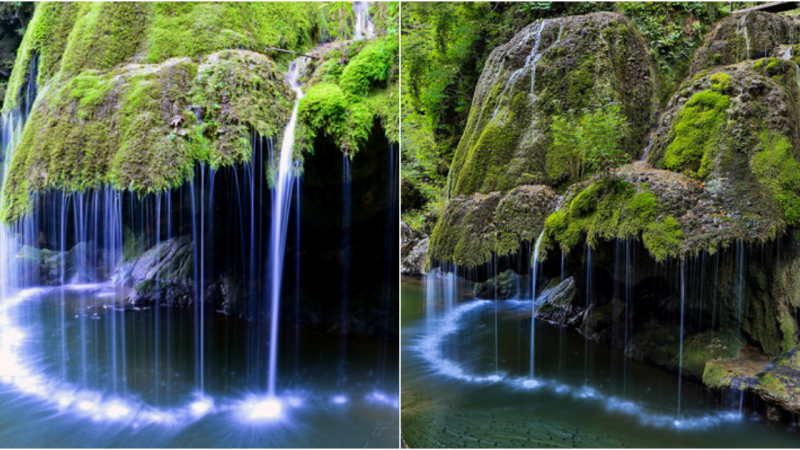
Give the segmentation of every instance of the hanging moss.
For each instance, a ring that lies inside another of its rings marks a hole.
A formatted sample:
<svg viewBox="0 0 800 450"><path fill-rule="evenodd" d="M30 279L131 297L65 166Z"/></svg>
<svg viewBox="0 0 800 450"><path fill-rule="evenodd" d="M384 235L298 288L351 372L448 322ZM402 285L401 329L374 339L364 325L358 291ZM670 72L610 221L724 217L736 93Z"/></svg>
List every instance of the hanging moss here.
<svg viewBox="0 0 800 450"><path fill-rule="evenodd" d="M642 234L642 239L645 246L652 256L658 261L664 261L667 257L678 255L682 245L684 235L679 222L674 217L670 216L660 222L655 222L647 226Z"/></svg>
<svg viewBox="0 0 800 450"><path fill-rule="evenodd" d="M3 188L4 204L1 214L4 221L11 221L30 211L30 193L51 189L78 191L110 184L119 189L128 189L138 192L154 192L178 186L190 179L196 162L204 162L217 167L248 161L251 154L249 141L252 129L276 140L291 111L290 92L275 64L263 55L244 51L224 51L210 56L200 66L187 58L176 58L159 65L130 65L107 72L86 71L59 84L55 78L42 93L25 127L11 163L9 176ZM202 122L195 119L195 110L201 114Z"/></svg>

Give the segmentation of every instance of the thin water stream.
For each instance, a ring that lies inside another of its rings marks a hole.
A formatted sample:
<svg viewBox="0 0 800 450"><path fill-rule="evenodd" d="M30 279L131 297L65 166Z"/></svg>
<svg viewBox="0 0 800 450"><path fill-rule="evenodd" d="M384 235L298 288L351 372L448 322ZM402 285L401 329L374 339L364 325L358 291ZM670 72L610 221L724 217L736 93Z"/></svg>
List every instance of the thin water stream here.
<svg viewBox="0 0 800 450"><path fill-rule="evenodd" d="M403 277L401 291L403 347L402 352L402 426L405 442L412 447L669 447L796 447L799 438L796 427L768 422L764 419L718 406L709 392L701 386L685 382L681 386L681 419L676 419L676 404L679 381L676 377L652 366L628 359L622 354L584 339L578 332L537 320L532 328L530 300L487 301L473 298L471 283L460 281L455 285L459 295L448 311L444 299L438 296L427 302L425 292L443 292L440 288L425 286L431 277L424 279ZM535 334L535 377L530 376L531 332ZM499 358L495 363L495 332L499 341ZM497 328L494 313L495 307L498 311Z"/></svg>

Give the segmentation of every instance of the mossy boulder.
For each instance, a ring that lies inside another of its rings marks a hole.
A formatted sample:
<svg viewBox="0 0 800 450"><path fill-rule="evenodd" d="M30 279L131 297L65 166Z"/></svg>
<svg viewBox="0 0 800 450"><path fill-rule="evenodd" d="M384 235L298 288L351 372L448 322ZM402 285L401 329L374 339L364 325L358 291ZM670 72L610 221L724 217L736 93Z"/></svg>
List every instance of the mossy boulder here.
<svg viewBox="0 0 800 450"><path fill-rule="evenodd" d="M2 219L10 222L30 211L32 194L51 189L78 191L110 185L117 189L143 193L156 192L179 186L192 178L195 164L203 162L215 168L248 161L252 154L250 139L253 132L277 141L291 112L291 93L276 65L269 58L253 52L226 50L208 56L201 65L188 58L171 59L158 65L126 65L107 72L84 72L79 76L52 79L39 96L12 158L9 176L4 185Z"/></svg>
<svg viewBox="0 0 800 450"><path fill-rule="evenodd" d="M544 228L544 219L555 210L558 198L553 190L545 186L520 186L504 194L497 192L486 195L478 194L453 198L449 202L431 237L429 256L429 262L453 262L460 267L473 267L481 265L489 261L493 255L503 256L516 253L524 242L534 243Z"/></svg>
<svg viewBox="0 0 800 450"><path fill-rule="evenodd" d="M772 360L755 350L747 348L739 351L737 358L711 361L706 365L703 375L703 383L717 393L744 392L758 396L763 402L768 418L775 420L789 420L800 412L800 371L797 366L793 364L800 353L800 348L796 348Z"/></svg>
<svg viewBox="0 0 800 450"><path fill-rule="evenodd" d="M450 197L498 191L505 192L517 186L535 184L560 185L569 181L570 173L565 155L551 152L551 116L619 102L629 126L622 140L624 148L633 156L639 154L653 119L656 107L656 73L644 40L632 27L626 17L615 13L603 12L585 15L538 21L528 26L509 42L496 48L485 65L474 96L467 125L455 154L449 176L447 192Z"/></svg>
<svg viewBox="0 0 800 450"><path fill-rule="evenodd" d="M653 166L682 173L701 182L719 204L723 205L731 220L745 223L747 230L741 237L751 240L764 240L774 238L789 226L800 224L800 164L794 150L800 143L798 100L800 96L796 75L796 66L791 62L768 58L704 71L685 83L670 101L654 136L649 161Z"/></svg>
<svg viewBox="0 0 800 450"><path fill-rule="evenodd" d="M349 41L344 44L332 43L321 46L312 53L317 59L305 61L301 73L303 79L307 80L305 96L301 99L298 112L299 122L296 136L297 148L306 151L312 151L316 137L323 137L331 140L346 154L353 156L366 147L375 121L379 121L388 139L395 143L399 142L399 43L396 35L377 38L369 42L359 41Z"/></svg>
<svg viewBox="0 0 800 450"><path fill-rule="evenodd" d="M26 31L9 84L4 107L6 112L17 104L17 93L29 77L30 60L38 55L40 62L36 83L42 88L54 77L67 78L88 70L107 71L119 66L132 63L157 64L179 57L201 60L208 55L224 49L244 49L262 53L267 47L286 48L301 52L313 47L320 32L320 4L280 2L274 3L181 3L161 2L155 3L133 2L119 3L111 2L67 3L45 2L38 4ZM279 57L285 61L293 59L289 54Z"/></svg>
<svg viewBox="0 0 800 450"><path fill-rule="evenodd" d="M654 169L644 162L637 162L614 170L612 179L597 177L570 187L566 193L560 209L548 217L545 225L546 235L542 248L549 253L553 251L568 253L585 242L595 249L601 241L640 239L651 257L657 261L685 256L695 255L702 251L714 252L742 238L765 239L773 236L773 222L745 216L718 196L715 186L672 171Z"/></svg>
<svg viewBox="0 0 800 450"><path fill-rule="evenodd" d="M305 53L320 37L322 11L319 4L305 3L42 3L38 5L21 44L6 95L5 112L18 105L18 92L35 75L39 93L12 159L10 175L4 184L1 219L8 223L30 212L32 194L51 189L78 191L109 185L117 189L145 193L164 191L189 181L198 162L216 168L249 161L252 155L251 141L254 134L278 143L291 113L294 95L283 78L287 62L295 57L287 54L264 55L268 48L282 48ZM267 167L268 178L274 167Z"/></svg>
<svg viewBox="0 0 800 450"><path fill-rule="evenodd" d="M790 17L766 12L756 11L747 13L730 15L720 20L704 38L702 43L695 52L690 69L690 76L713 67L733 64L755 58L761 58L767 55L776 47L782 44L793 45L800 36L800 28Z"/></svg>
<svg viewBox="0 0 800 450"><path fill-rule="evenodd" d="M483 282L476 283L473 288L474 298L497 300L505 300L515 298L524 298L526 284L529 282L528 277L522 277L512 270L508 269L495 276Z"/></svg>

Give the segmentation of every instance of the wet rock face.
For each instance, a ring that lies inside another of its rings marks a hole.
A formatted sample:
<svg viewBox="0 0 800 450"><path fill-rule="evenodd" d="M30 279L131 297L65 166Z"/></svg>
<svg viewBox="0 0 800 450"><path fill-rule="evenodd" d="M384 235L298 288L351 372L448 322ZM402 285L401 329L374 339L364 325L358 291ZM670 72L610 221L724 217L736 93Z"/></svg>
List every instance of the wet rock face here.
<svg viewBox="0 0 800 450"><path fill-rule="evenodd" d="M117 282L133 288L126 301L133 304L160 302L164 304L185 307L192 306L194 299L194 269L193 242L189 236L182 236L163 241L149 249L136 259L121 266L116 275Z"/></svg>
<svg viewBox="0 0 800 450"><path fill-rule="evenodd" d="M401 222L401 275L411 276L420 275L424 272L425 264L427 260L427 254L429 246L429 236L420 231L416 231L404 222Z"/></svg>
<svg viewBox="0 0 800 450"><path fill-rule="evenodd" d="M547 288L539 295L538 299L541 303L537 308L537 317L544 320L566 326L574 327L578 327L584 318L585 304L580 302L574 277L568 277L559 283Z"/></svg>
<svg viewBox="0 0 800 450"><path fill-rule="evenodd" d="M495 49L488 59L474 95L469 119L453 160L448 183L448 194L452 197L497 191L504 192L521 185L562 183L569 175L565 156L549 152L551 116L611 102L621 102L623 113L630 123L630 132L624 137L625 145L633 157L639 153L655 111L655 72L644 40L621 14L603 12L580 16L538 21L530 25L506 44Z"/></svg>
<svg viewBox="0 0 800 450"><path fill-rule="evenodd" d="M690 70L690 74L695 74L703 70L717 66L733 64L750 59L766 57L777 46L783 44L795 44L796 37L800 37L800 28L791 18L771 13L757 11L744 14L737 14L731 15L719 21L705 37L700 47L695 51Z"/></svg>

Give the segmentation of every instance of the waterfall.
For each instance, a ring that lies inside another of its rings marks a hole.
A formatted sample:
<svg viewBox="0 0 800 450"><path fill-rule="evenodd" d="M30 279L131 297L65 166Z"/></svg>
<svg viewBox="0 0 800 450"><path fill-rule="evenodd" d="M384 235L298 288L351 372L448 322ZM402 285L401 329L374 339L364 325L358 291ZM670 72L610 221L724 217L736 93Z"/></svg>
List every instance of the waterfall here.
<svg viewBox="0 0 800 450"><path fill-rule="evenodd" d="M270 321L268 395L274 398L277 366L278 321L284 258L288 220L294 176L293 167L293 151L299 103L304 94L297 83L300 65L296 59L290 66L290 70L285 79L290 85L296 96L290 120L285 129L272 194L272 212L270 230L270 243L268 264L267 268L271 282L269 296L271 308Z"/></svg>
<svg viewBox="0 0 800 450"><path fill-rule="evenodd" d="M374 35L374 24L370 17L369 10L369 2L363 1L353 2L352 9L355 15L354 32L353 39L360 40L365 38L370 40Z"/></svg>
<svg viewBox="0 0 800 450"><path fill-rule="evenodd" d="M684 332L684 315L685 293L685 259L681 259L680 290L680 315L679 358L678 388L677 403L677 412L676 423L680 425L681 409L681 399L682 377L683 348Z"/></svg>
<svg viewBox="0 0 800 450"><path fill-rule="evenodd" d="M533 29L533 36L530 35L530 30L525 32L529 33L525 36L525 44L530 38L534 38L534 43L530 53L526 58L524 66L512 73L499 97L498 102L492 116L492 121L496 118L507 92L516 82L520 78L529 70L531 75L530 94L531 101L535 101L536 97L534 90L536 73L536 65L544 53L539 51L542 33L545 27L549 22L548 20L539 21ZM563 28L563 22L559 22L560 26L558 37L553 45L558 44L560 41ZM502 66L498 71L497 76L499 76Z"/></svg>
<svg viewBox="0 0 800 450"><path fill-rule="evenodd" d="M530 357L530 377L532 380L534 376L535 360L535 327L536 305L536 294L537 280L539 261L539 250L542 239L544 235L544 229L540 234L536 242L531 262L532 278L532 284L531 297L532 301L531 314L531 334Z"/></svg>
<svg viewBox="0 0 800 450"><path fill-rule="evenodd" d="M341 339L340 369L344 378L346 359L346 344L347 340L346 336L349 326L349 318L348 314L349 296L350 260L350 240L352 182L351 169L351 161L348 155L343 152L342 157L343 186L342 191L342 264L341 295L340 301L341 309L342 330Z"/></svg>
<svg viewBox="0 0 800 450"><path fill-rule="evenodd" d="M750 41L748 33L747 26L746 22L748 14L743 14L740 24L740 29L745 39L746 48L745 60L750 60Z"/></svg>

